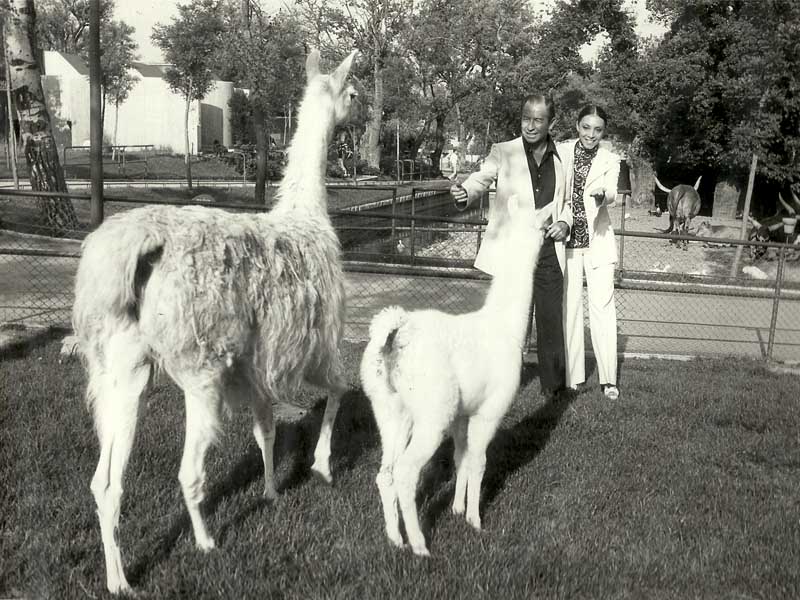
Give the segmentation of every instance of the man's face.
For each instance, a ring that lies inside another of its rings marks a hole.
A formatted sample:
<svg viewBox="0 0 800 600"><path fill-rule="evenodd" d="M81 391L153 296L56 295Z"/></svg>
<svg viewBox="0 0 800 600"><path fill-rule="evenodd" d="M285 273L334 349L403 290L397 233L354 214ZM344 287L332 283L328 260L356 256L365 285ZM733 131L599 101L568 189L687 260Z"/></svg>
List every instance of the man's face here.
<svg viewBox="0 0 800 600"><path fill-rule="evenodd" d="M528 142L534 144L538 143L546 139L548 134L551 119L547 108L544 103L532 103L528 102L523 107L521 121L521 129L523 138Z"/></svg>

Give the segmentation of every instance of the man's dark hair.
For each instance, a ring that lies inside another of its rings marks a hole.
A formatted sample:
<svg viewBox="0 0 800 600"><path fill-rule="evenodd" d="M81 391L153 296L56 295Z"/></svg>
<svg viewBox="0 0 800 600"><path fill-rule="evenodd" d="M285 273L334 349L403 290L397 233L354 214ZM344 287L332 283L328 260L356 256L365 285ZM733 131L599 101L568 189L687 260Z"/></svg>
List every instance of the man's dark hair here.
<svg viewBox="0 0 800 600"><path fill-rule="evenodd" d="M547 109L551 121L555 118L556 110L554 102L551 96L540 94L532 94L527 96L526 96L522 104L522 108L528 104L544 104Z"/></svg>

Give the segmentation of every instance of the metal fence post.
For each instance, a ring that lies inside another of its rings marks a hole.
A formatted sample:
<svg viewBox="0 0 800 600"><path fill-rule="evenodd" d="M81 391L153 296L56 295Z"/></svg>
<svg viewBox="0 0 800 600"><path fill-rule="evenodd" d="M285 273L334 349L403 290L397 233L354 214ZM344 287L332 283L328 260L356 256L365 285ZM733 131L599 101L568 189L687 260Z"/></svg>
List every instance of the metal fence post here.
<svg viewBox="0 0 800 600"><path fill-rule="evenodd" d="M625 227L626 199L627 195L622 194L622 212L620 228L619 260L618 267L620 278L623 276L624 268L624 255L625 233Z"/></svg>
<svg viewBox="0 0 800 600"><path fill-rule="evenodd" d="M766 359L769 361L772 360L772 356L775 338L776 329L782 283L785 261L785 257L786 245L780 247L778 268L776 274L775 289L770 325Z"/></svg>
<svg viewBox="0 0 800 600"><path fill-rule="evenodd" d="M416 188L412 188L411 193L411 205L410 242L410 249L411 265L415 264L415 220Z"/></svg>
<svg viewBox="0 0 800 600"><path fill-rule="evenodd" d="M488 197L488 191L481 193L479 201L479 217L483 219L483 214L484 198ZM482 231L479 227L477 234L476 247L476 253L479 251L482 239Z"/></svg>
<svg viewBox="0 0 800 600"><path fill-rule="evenodd" d="M392 207L391 211L392 215L391 224L391 240L392 248L396 247L396 217L395 219L396 211L397 188L396 185L392 191Z"/></svg>

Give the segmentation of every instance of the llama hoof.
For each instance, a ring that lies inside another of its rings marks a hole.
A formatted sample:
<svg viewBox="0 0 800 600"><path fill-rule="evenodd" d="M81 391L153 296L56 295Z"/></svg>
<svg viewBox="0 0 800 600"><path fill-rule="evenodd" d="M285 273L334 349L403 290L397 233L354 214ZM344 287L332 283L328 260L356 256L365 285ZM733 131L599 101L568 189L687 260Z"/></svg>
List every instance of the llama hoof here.
<svg viewBox="0 0 800 600"><path fill-rule="evenodd" d="M403 548L404 544L402 538L398 532L393 532L391 533L387 532L387 536L389 540L395 547L399 548Z"/></svg>
<svg viewBox="0 0 800 600"><path fill-rule="evenodd" d="M459 503L459 504L454 503L451 510L452 510L452 514L457 515L463 515L465 511L465 507L464 505Z"/></svg>
<svg viewBox="0 0 800 600"><path fill-rule="evenodd" d="M332 476L328 467L321 469L316 462L311 466L312 473L315 477L315 478L329 486L333 484Z"/></svg>
<svg viewBox="0 0 800 600"><path fill-rule="evenodd" d="M110 593L114 595L123 595L131 597L135 597L137 595L126 581L124 580L120 582L115 582L107 581L107 587Z"/></svg>
<svg viewBox="0 0 800 600"><path fill-rule="evenodd" d="M278 494L275 488L264 488L263 495L264 499L270 503L274 503L278 498Z"/></svg>
<svg viewBox="0 0 800 600"><path fill-rule="evenodd" d="M412 550L415 555L421 557L429 557L431 556L429 551L426 546L422 546L420 547L412 547Z"/></svg>
<svg viewBox="0 0 800 600"><path fill-rule="evenodd" d="M472 526L475 530L480 532L481 530L481 522L479 518L469 518L468 516L467 520L468 524Z"/></svg>
<svg viewBox="0 0 800 600"><path fill-rule="evenodd" d="M201 551L205 553L211 552L216 549L215 541L211 538L204 540L197 540L197 548Z"/></svg>

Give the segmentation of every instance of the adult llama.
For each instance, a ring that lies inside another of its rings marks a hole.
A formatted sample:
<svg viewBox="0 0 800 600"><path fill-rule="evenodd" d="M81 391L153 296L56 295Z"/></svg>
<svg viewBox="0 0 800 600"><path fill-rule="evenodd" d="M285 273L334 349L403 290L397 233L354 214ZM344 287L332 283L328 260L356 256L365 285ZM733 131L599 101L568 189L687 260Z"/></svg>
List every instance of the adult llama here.
<svg viewBox="0 0 800 600"><path fill-rule="evenodd" d="M370 338L362 358L360 374L364 390L370 401L381 438L382 458L376 481L383 509L386 533L393 545L402 546L398 508L402 514L409 544L415 554L425 556L429 553L419 522L415 497L421 470L433 455L448 432L453 434L456 480L453 513L466 515L467 521L476 529L480 530L479 498L486 460L486 450L502 419L512 404L519 386L523 347L532 295L534 273L543 238L543 215L513 196L509 200L510 226L505 241L505 261L495 274L483 307L474 312L454 315L435 310L407 311L398 307L385 308L370 323Z"/></svg>
<svg viewBox="0 0 800 600"><path fill-rule="evenodd" d="M324 181L327 148L335 125L345 119L356 91L347 81L355 51L329 75L319 73L319 53L313 50L306 62L307 82L284 176L273 211L255 216L202 207L144 207L113 216L86 238L77 274L73 323L88 375L87 399L93 413L101 454L91 485L97 508L105 557L108 590L114 592L129 591L116 533L119 518L123 476L133 442L139 403L155 368L165 371L184 391L186 418L185 446L178 476L199 550L215 548L199 508L204 496L204 455L219 433L222 412L229 408L250 409L254 419L253 432L264 461L264 496L276 498L273 476L274 421L272 403L293 392L303 380L330 391L311 469L330 482L330 441L334 418L346 386L338 347L343 325L344 295L339 242L328 216Z"/></svg>

